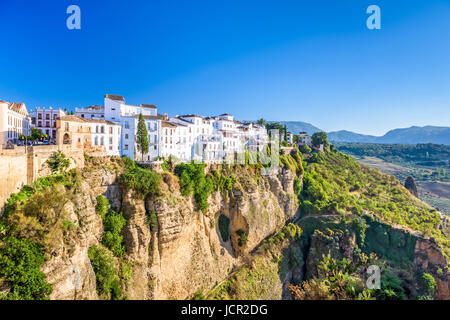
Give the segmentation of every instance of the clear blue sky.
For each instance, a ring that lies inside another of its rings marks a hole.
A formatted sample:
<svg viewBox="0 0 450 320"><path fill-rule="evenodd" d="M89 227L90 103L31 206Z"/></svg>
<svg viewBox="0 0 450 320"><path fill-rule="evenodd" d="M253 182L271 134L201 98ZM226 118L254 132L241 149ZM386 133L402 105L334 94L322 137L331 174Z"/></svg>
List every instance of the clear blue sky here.
<svg viewBox="0 0 450 320"><path fill-rule="evenodd" d="M0 0L0 99L26 103L29 108L37 106L82 107L103 103L104 93L124 95L129 104L149 103L158 105L160 113L167 112L171 115L187 113L210 115L226 112L235 114L238 119L298 120L309 122L327 131L345 129L363 133L380 135L393 128L415 125L450 125L450 0L331 1L319 0L272 1L220 0L98 1L94 0L12 1ZM66 28L66 9L72 3L81 7L82 30L71 31ZM382 30L366 29L366 9L371 3L381 6Z"/></svg>

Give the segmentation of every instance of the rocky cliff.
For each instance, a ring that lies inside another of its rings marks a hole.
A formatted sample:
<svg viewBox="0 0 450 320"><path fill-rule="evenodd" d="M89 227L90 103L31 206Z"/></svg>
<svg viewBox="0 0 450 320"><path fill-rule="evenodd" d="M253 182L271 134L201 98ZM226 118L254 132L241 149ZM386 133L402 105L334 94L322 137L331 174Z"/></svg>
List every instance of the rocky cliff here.
<svg viewBox="0 0 450 320"><path fill-rule="evenodd" d="M197 208L194 198L181 195L178 179L169 173L162 173L161 195L142 198L134 191L117 182L123 168L113 165L106 159L91 159L92 163L82 171L82 182L73 196L68 196L63 208L75 230L69 241L54 250L42 269L53 289L50 299L97 299L96 280L88 255L89 246L100 245L103 231L102 220L95 209L97 195L105 195L114 211L122 212L127 222L122 231L126 252L122 259L131 262L132 268L130 277L124 281L123 290L128 299L185 299L191 297L197 291L207 289L228 277L231 272L243 264L246 254L251 251L265 238L278 230L295 215L298 207L293 185L294 175L287 169L281 169L277 175L269 176L253 181L245 187L233 188L227 195L215 190L208 199L209 206L207 212L202 212ZM224 241L219 230L218 219L221 214L229 218L229 230L230 238ZM157 213L157 227L150 231L148 220L148 212ZM237 230L244 231L248 237L245 245L238 245L239 236Z"/></svg>
<svg viewBox="0 0 450 320"><path fill-rule="evenodd" d="M328 253L334 259L344 259L361 266L361 257L374 253L387 264L387 270L401 280L405 297L417 298L420 290L416 274L427 271L436 281L435 298L450 299L448 264L440 246L433 240L407 228L381 220L370 214L335 213L299 215L300 188L311 188L311 178L305 179L307 185L302 187L303 164L285 156L282 160L286 163L273 176L258 175L258 167L246 167L206 166L203 174L219 180L207 199L208 206L200 208L195 188L204 188L203 182L195 185L193 195L183 194L183 182L172 166L152 168L160 179L157 193L142 194L142 190L125 183L122 178L128 167L121 158L87 158L85 167L60 176L51 176L40 181L35 186L12 198L0 223L0 237L24 238L38 244L45 257L41 270L52 288L50 299L107 299L111 298L144 299L188 299L199 293L214 299L291 299L290 286L313 280L320 276L318 266ZM105 214L98 208L103 195L107 200L110 211L120 213L125 222L118 235L125 251L119 254L105 244ZM7 280L0 279L0 294L8 294L12 289ZM91 248L99 248L104 260L94 261ZM360 283L364 272L359 271ZM325 295L315 298L329 298Z"/></svg>

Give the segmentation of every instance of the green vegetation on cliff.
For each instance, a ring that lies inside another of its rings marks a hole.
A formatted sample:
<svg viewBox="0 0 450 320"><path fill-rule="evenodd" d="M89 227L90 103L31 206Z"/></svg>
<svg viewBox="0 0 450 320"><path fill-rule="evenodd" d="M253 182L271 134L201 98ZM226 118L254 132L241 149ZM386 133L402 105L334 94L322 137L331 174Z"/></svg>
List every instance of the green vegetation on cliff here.
<svg viewBox="0 0 450 320"><path fill-rule="evenodd" d="M38 245L26 239L19 239L12 237L7 237L0 240L0 281L5 280L9 288L9 292L5 294L0 294L0 300L4 299L13 300L38 300L47 299L52 291L52 287L46 282L46 276L40 269L44 262L44 257Z"/></svg>
<svg viewBox="0 0 450 320"><path fill-rule="evenodd" d="M122 296L120 286L120 282L118 274L118 269L115 261L110 252L103 248L98 246L93 246L89 248L88 253L89 258L96 276L97 292L100 298L106 300L118 300L122 299Z"/></svg>
<svg viewBox="0 0 450 320"><path fill-rule="evenodd" d="M124 158L125 170L120 178L120 182L127 187L134 190L143 198L152 195L157 195L161 192L159 188L161 181L161 176L157 173L151 170L140 167L135 162L128 158Z"/></svg>
<svg viewBox="0 0 450 320"><path fill-rule="evenodd" d="M367 212L383 220L410 228L421 233L426 236L435 238L442 248L449 259L450 255L450 244L447 238L447 230L439 228L441 224L441 219L438 212L412 196L395 178L373 169L361 166L350 157L337 152L315 153L307 160L309 164L308 168L305 172L303 183L303 188L300 195L302 215L319 214L361 214Z"/></svg>
<svg viewBox="0 0 450 320"><path fill-rule="evenodd" d="M175 174L179 177L180 181L180 188L182 196L189 196L193 194L195 199L198 206L201 211L206 211L209 205L208 202L208 197L212 192L214 188L213 182L210 177L206 177L204 172L205 164L197 164L191 163L189 164L180 164L175 167Z"/></svg>

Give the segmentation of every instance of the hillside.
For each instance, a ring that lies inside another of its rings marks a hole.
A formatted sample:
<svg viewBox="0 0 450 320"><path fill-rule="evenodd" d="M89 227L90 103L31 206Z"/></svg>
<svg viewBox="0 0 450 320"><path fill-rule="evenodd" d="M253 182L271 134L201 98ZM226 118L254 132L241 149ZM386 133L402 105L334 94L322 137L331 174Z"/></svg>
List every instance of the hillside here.
<svg viewBox="0 0 450 320"><path fill-rule="evenodd" d="M447 259L449 255L449 223L434 210L409 194L395 178L359 165L349 157L335 152L302 155L295 149L291 154L280 155L280 169L272 175L264 176L260 173L261 164L229 166L225 165L177 164L167 161L161 166L142 167L127 158L86 157L85 167L70 170L56 169L50 177L40 179L10 197L0 221L0 299L202 299L329 299L417 299L421 297L450 298ZM368 265L378 265L382 271L382 289L366 290L363 285ZM334 271L344 277L337 288L327 287ZM423 276L435 283L433 288L421 286ZM77 284L73 283L73 271L79 276Z"/></svg>
<svg viewBox="0 0 450 320"><path fill-rule="evenodd" d="M411 196L396 179L372 169L358 165L349 157L334 153L314 155L305 159L308 164L303 180L303 188L297 190L300 201L300 215L296 220L262 243L254 253L249 263L241 268L228 279L205 294L208 299L276 299L280 297L305 300L330 299L378 299L383 300L416 299L423 294L422 277L428 278L430 272L435 280L439 299L450 299L449 276L442 276L441 270L447 269L447 262L442 253L433 257L437 244L423 235L434 237L449 259L449 222L425 204ZM375 290L365 287L366 273L370 265L378 265L382 271L381 289Z"/></svg>
<svg viewBox="0 0 450 320"><path fill-rule="evenodd" d="M450 145L450 127L426 126L423 127L413 126L409 128L394 129L388 132L384 135L380 137L360 134L348 131L344 131L328 132L328 138L333 142L349 142L372 143L399 144L410 144L429 143Z"/></svg>
<svg viewBox="0 0 450 320"><path fill-rule="evenodd" d="M427 203L450 216L450 196L448 195L450 191L450 146L443 145L429 144L408 145L406 144L377 144L355 143L341 143L334 143L336 148L342 152L355 156L358 162L395 176L403 183L410 175L417 181L419 190L419 197Z"/></svg>

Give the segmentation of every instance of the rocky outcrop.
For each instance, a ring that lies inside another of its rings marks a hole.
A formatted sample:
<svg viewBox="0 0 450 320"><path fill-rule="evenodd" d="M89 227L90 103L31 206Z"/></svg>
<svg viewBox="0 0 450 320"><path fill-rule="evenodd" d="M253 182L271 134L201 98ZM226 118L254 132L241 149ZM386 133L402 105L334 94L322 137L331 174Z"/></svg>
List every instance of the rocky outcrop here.
<svg viewBox="0 0 450 320"><path fill-rule="evenodd" d="M213 192L208 200L209 208L205 213L198 210L194 198L181 196L177 178L162 172L161 195L143 199L117 182L122 169L106 159L97 158L90 161L82 172L82 183L74 195L69 197L63 209L74 229L73 233L68 234L42 269L53 288L51 299L98 299L95 275L88 256L88 250L91 246L100 244L103 231L102 218L95 212L96 198L101 194L107 197L113 210L122 212L127 221L122 231L126 253L121 259L131 266L131 275L122 281L123 292L130 299L187 299L197 291L211 288L214 284L227 278L231 272L242 265L246 257L263 239L279 230L285 223L296 214L298 201L293 193L293 174L287 170L280 170L279 175L260 177L226 192ZM230 239L223 241L219 232L218 218L221 214L228 217ZM157 216L157 225L150 230L148 218L151 213ZM247 240L243 245L239 240L239 232L245 232Z"/></svg>
<svg viewBox="0 0 450 320"><path fill-rule="evenodd" d="M419 238L416 243L415 252L415 257L414 262L417 267L426 272L431 274L436 279L436 284L435 299L450 300L450 276L447 261L436 243L432 240L428 239Z"/></svg>
<svg viewBox="0 0 450 320"><path fill-rule="evenodd" d="M306 267L305 279L310 279L317 276L317 266L323 258L329 254L334 258L337 259L347 258L348 260L353 261L353 255L356 245L355 233L346 234L341 231L333 231L329 229L322 231L316 229L312 235L310 241L310 246L307 255L305 269Z"/></svg>
<svg viewBox="0 0 450 320"><path fill-rule="evenodd" d="M416 184L414 178L410 176L409 175L405 181L405 185L404 183L405 188L409 190L411 194L415 196L416 197L418 197L418 192Z"/></svg>
<svg viewBox="0 0 450 320"><path fill-rule="evenodd" d="M214 192L209 199L209 209L204 213L197 211L194 199L182 197L178 190L166 182L163 187L164 196L145 200L147 209L156 212L158 219L158 226L152 235L150 251L151 261L149 276L149 287L150 297L154 299L183 299L187 298L197 291L212 287L215 283L223 280L236 268L241 265L244 258L251 251L265 238L280 229L286 221L295 215L297 208L296 197L286 191L293 191L293 175L288 172L283 172L285 182L283 186L277 176L270 176L260 179L256 185L250 185L245 189L234 189L226 196L220 192ZM230 219L229 230L230 240L224 242L221 238L218 223L218 218L221 213ZM246 245L239 245L239 236L238 231L244 231L247 237Z"/></svg>
<svg viewBox="0 0 450 320"><path fill-rule="evenodd" d="M82 182L80 188L75 197L67 201L63 208L70 224L71 232L66 234L54 251L51 258L43 265L42 270L47 276L47 281L53 286L53 291L50 298L55 300L70 299L99 299L96 290L96 279L88 255L88 250L91 245L98 244L101 239L102 229L102 224L101 217L95 211L95 199L93 191L87 182Z"/></svg>

